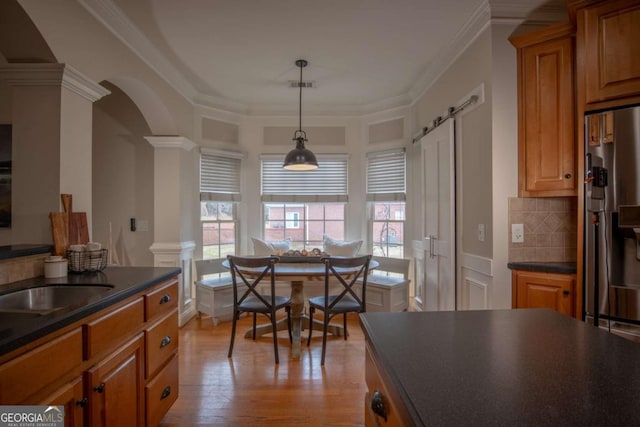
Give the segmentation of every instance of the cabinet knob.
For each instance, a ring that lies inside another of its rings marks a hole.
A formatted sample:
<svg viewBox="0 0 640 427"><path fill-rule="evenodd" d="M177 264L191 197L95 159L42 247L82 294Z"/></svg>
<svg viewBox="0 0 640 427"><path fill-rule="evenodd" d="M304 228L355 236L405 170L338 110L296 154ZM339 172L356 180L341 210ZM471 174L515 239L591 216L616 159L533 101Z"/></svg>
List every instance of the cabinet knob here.
<svg viewBox="0 0 640 427"><path fill-rule="evenodd" d="M160 302L161 305L167 303L171 300L171 296L167 294L166 294L161 297Z"/></svg>
<svg viewBox="0 0 640 427"><path fill-rule="evenodd" d="M166 386L162 392L161 397L160 399L162 400L168 397L171 393L171 388L172 387L168 386L167 387Z"/></svg>
<svg viewBox="0 0 640 427"><path fill-rule="evenodd" d="M372 411L377 415L383 418L386 423L387 420L387 414L386 409L384 405L384 401L383 396L381 392L377 390L375 390L371 398L370 403Z"/></svg>
<svg viewBox="0 0 640 427"><path fill-rule="evenodd" d="M105 387L105 383L101 383L93 389L96 392L101 393L103 392Z"/></svg>
<svg viewBox="0 0 640 427"><path fill-rule="evenodd" d="M160 347L161 348L162 348L170 344L171 342L172 341L170 336L166 336L161 340Z"/></svg>
<svg viewBox="0 0 640 427"><path fill-rule="evenodd" d="M570 295L570 291L566 290L564 290L563 293L563 295L567 296Z"/></svg>
<svg viewBox="0 0 640 427"><path fill-rule="evenodd" d="M88 398L85 397L81 399L76 401L76 405L79 407L83 408L87 405L88 401Z"/></svg>
<svg viewBox="0 0 640 427"><path fill-rule="evenodd" d="M570 173L566 173L564 176L565 179L570 179L572 176L572 174Z"/></svg>

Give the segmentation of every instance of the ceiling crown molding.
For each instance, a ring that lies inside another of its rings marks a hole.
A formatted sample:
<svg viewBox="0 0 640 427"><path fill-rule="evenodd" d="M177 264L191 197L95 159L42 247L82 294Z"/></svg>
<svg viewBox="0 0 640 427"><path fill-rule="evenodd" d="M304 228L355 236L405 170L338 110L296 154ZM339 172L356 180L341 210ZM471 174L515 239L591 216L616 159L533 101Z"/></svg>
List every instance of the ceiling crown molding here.
<svg viewBox="0 0 640 427"><path fill-rule="evenodd" d="M18 86L52 86L63 87L93 102L111 93L111 92L74 68L66 64L52 63L12 63L10 64L3 64L0 68L0 78L5 80L9 85Z"/></svg>
<svg viewBox="0 0 640 427"><path fill-rule="evenodd" d="M155 148L179 148L188 151L192 150L197 145L188 138L180 136L148 136L144 138Z"/></svg>
<svg viewBox="0 0 640 427"><path fill-rule="evenodd" d="M64 66L64 70L62 78L62 86L83 97L92 102L94 102L111 93L110 91L86 76L68 64Z"/></svg>
<svg viewBox="0 0 640 427"><path fill-rule="evenodd" d="M84 8L107 28L112 34L126 45L138 57L144 62L171 86L193 104L193 99L198 93L191 84L159 51L111 0L77 0Z"/></svg>
<svg viewBox="0 0 640 427"><path fill-rule="evenodd" d="M0 77L10 85L19 86L60 86L64 70L64 64L52 63L8 63L0 67Z"/></svg>
<svg viewBox="0 0 640 427"><path fill-rule="evenodd" d="M488 0L491 8L492 18L513 18L532 21L548 23L561 21L568 18L566 3L562 0L553 0L545 4L532 8L531 4L527 2L523 3L517 3L507 0Z"/></svg>
<svg viewBox="0 0 640 427"><path fill-rule="evenodd" d="M426 69L409 91L408 95L414 103L422 97L422 96L450 66L468 47L486 27L489 23L491 18L491 9L487 0L485 0L464 25L453 39L447 48L441 50L432 61L428 64Z"/></svg>
<svg viewBox="0 0 640 427"><path fill-rule="evenodd" d="M441 50L431 62L427 64L424 72L407 93L368 104L335 106L306 106L307 112L318 115L361 115L411 105L416 102L487 27L496 20L516 20L533 19L540 22L551 22L561 20L566 14L566 9L561 0L555 0L551 3L537 8L533 12L531 2L503 0L484 0L452 40L448 47ZM111 0L77 0L87 11L97 19L117 38L190 103L195 106L218 109L231 113L250 116L276 114L282 115L295 113L291 106L264 105L249 105L218 96L199 93L194 87L160 52L152 43Z"/></svg>

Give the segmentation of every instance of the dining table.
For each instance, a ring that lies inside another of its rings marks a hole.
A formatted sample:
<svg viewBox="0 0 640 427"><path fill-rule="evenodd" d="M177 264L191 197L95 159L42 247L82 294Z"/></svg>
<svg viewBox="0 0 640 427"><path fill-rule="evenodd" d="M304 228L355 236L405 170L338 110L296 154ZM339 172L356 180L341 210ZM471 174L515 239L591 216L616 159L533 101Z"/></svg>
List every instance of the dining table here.
<svg viewBox="0 0 640 427"><path fill-rule="evenodd" d="M290 300L291 332L292 336L291 357L295 359L300 358L301 350L301 331L310 327L316 330L323 330L323 322L315 319L311 323L305 309L304 286L305 282L325 282L325 265L322 261L322 257L316 256L305 256L293 257L281 256L274 266L275 280L289 282L291 289ZM271 322L256 326L256 337L273 333ZM344 334L344 328L341 324L331 323L327 332L335 336L340 336ZM358 269L336 268L343 278L348 279L356 273ZM276 321L276 331L288 329L287 318ZM378 267L379 263L372 259L369 265L369 272ZM251 328L245 332L244 338L253 338L253 332ZM222 264L225 268L229 268L228 260L224 260ZM252 273L249 268L242 273Z"/></svg>

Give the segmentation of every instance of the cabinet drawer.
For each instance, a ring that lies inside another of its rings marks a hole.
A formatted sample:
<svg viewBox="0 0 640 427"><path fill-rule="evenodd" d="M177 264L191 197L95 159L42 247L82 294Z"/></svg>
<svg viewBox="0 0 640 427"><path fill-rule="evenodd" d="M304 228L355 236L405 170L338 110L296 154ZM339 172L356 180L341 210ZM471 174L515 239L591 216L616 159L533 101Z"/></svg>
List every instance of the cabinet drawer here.
<svg viewBox="0 0 640 427"><path fill-rule="evenodd" d="M178 284L177 280L171 280L165 284L153 289L144 295L145 307L145 320L148 321L157 316L161 316L170 312L177 307L178 301Z"/></svg>
<svg viewBox="0 0 640 427"><path fill-rule="evenodd" d="M0 404L19 404L26 398L56 380L82 363L82 328L77 328L4 364L0 368Z"/></svg>
<svg viewBox="0 0 640 427"><path fill-rule="evenodd" d="M132 332L141 327L144 316L143 298L138 298L130 303L113 311L113 312L90 323L84 325L86 338L85 357L87 360L95 355L113 348L129 336Z"/></svg>
<svg viewBox="0 0 640 427"><path fill-rule="evenodd" d="M171 360L160 372L153 380L149 382L145 388L145 394L147 413L147 426L157 426L167 412L178 396L179 379L178 358L177 353Z"/></svg>
<svg viewBox="0 0 640 427"><path fill-rule="evenodd" d="M366 350L365 371L365 378L368 390L365 396L365 426L390 426L388 427L410 425L404 422L402 416L398 411L396 403L392 401L391 395L383 382L377 367L371 354L368 345ZM377 397L382 401L386 414L386 420L381 416L375 414L372 408L372 400L376 392L378 393Z"/></svg>
<svg viewBox="0 0 640 427"><path fill-rule="evenodd" d="M178 347L178 313L175 311L145 331L146 366L145 377L150 379L162 365L175 351Z"/></svg>

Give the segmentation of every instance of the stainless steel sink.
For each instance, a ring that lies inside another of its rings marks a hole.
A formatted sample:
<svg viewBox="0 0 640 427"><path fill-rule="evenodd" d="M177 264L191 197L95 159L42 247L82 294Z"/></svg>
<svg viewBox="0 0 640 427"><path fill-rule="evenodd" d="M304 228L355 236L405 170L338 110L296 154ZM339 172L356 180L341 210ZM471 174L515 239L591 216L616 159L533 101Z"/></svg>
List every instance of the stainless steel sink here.
<svg viewBox="0 0 640 427"><path fill-rule="evenodd" d="M35 313L41 315L47 314L62 309L72 307L78 307L94 300L98 297L104 295L114 287L110 285L51 285L25 289L12 292L6 294L0 295L0 312L31 313Z"/></svg>

